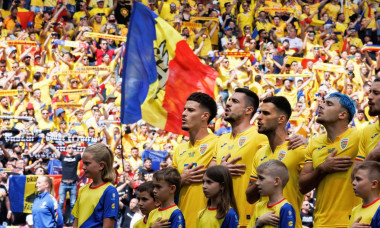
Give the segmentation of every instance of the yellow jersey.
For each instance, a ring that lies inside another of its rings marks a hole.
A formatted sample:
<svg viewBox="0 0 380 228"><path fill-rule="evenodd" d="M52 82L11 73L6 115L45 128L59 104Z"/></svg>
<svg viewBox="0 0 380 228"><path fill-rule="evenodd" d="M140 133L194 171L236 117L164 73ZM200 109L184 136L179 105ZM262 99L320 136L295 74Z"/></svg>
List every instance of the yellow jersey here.
<svg viewBox="0 0 380 228"><path fill-rule="evenodd" d="M215 134L210 134L202 139L196 141L194 145L189 142L184 143L179 145L176 149L173 154L173 162L172 166L182 173L187 166L191 163L194 163L193 168L200 165L204 165L204 168L207 168L212 160L214 153L215 148L218 138ZM186 186L182 186L179 197L179 207L181 211L182 211L186 221L186 226L190 227L194 227L196 218L196 214L194 212L205 208L207 204L207 200L203 193L203 183L195 183Z"/></svg>
<svg viewBox="0 0 380 228"><path fill-rule="evenodd" d="M314 227L329 227L333 228L342 227L347 227L349 222L349 216L353 207L358 204L359 200L354 193L351 182L351 175L352 167L350 167L348 171L342 172L337 172L326 175L317 187L316 194L316 202L314 216ZM333 142L324 134L316 137L309 143L305 160L306 163L312 163L314 169L324 162L329 154L336 149L337 151L336 157L350 157L353 161L357 154L359 141L360 136L357 129L349 128L342 134L336 137L335 141Z"/></svg>
<svg viewBox="0 0 380 228"><path fill-rule="evenodd" d="M249 182L249 176L252 171L252 163L255 153L264 145L269 143L266 136L258 133L255 127L250 127L249 129L243 132L238 134L233 138L232 133L228 133L221 136L219 138L215 152L214 158L218 165L220 165L222 159L229 154L231 154L230 160L237 157L241 156L243 158L235 163L238 164L245 164L246 166L245 173L240 176L233 176L233 183L234 193L238 209L239 219L239 226L246 226L248 223L253 212L253 206L246 201L245 192L248 186Z"/></svg>
<svg viewBox="0 0 380 228"><path fill-rule="evenodd" d="M157 208L152 211L149 213L149 217L147 223L148 227L152 227L153 224L160 218L164 219L168 219L171 223L171 227L173 227L180 228L185 227L185 221L183 216L179 208L174 203L174 205L161 209L162 208Z"/></svg>
<svg viewBox="0 0 380 228"><path fill-rule="evenodd" d="M250 179L256 181L257 181L257 167L261 164L269 160L278 160L284 163L288 169L289 173L289 181L286 185L283 191L284 197L288 199L289 203L293 206L296 212L296 218L297 222L295 227L299 227L302 228L302 224L300 216L301 209L304 197L299 190L299 179L300 173L304 165L306 150L306 146L302 146L297 148L293 150L288 150L288 142L286 142L281 145L277 146L274 152L272 152L270 145L266 145L259 150L256 154L253 160L253 165L251 174Z"/></svg>
<svg viewBox="0 0 380 228"><path fill-rule="evenodd" d="M378 121L374 123L367 126L363 128L362 133L359 144L359 149L358 153L356 157L356 160L363 161L374 148L376 146L380 139L380 128L379 123Z"/></svg>
<svg viewBox="0 0 380 228"><path fill-rule="evenodd" d="M142 218L133 225L133 228L149 228L149 226L147 224L147 219L145 215L143 218Z"/></svg>
<svg viewBox="0 0 380 228"><path fill-rule="evenodd" d="M239 222L238 216L235 210L231 208L229 210L225 217L221 219L217 219L216 217L217 213L217 208L207 208L198 212L198 214L196 220L195 226L189 226L187 227L206 228L219 228L223 227L234 228L238 227ZM188 222L185 223L188 224Z"/></svg>
<svg viewBox="0 0 380 228"><path fill-rule="evenodd" d="M371 227L380 227L380 213L379 209L380 205L380 198L379 198L374 201L368 205L364 206L362 203L357 206L353 209L351 214L350 219L349 227L351 227L356 220L360 217L362 217L362 218L359 223L366 223L371 225Z"/></svg>
<svg viewBox="0 0 380 228"><path fill-rule="evenodd" d="M275 204L271 205L269 205L269 203L268 199L257 203L255 207L254 213L250 222L247 228L251 228L255 227L256 220L261 216L274 211L276 215L280 216L279 226L277 227L285 227L290 228L295 227L296 220L295 216L296 212L295 213L294 209L291 204L289 204L287 200L284 197L283 199ZM276 226L267 225L263 225L265 226L261 226L261 228L271 228Z"/></svg>

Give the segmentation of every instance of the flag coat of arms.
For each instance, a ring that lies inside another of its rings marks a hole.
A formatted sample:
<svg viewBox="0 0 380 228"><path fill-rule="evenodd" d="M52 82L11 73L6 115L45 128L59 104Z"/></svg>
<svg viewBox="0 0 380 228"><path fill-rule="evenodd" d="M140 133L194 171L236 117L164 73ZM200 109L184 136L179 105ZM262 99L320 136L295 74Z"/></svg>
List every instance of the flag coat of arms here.
<svg viewBox="0 0 380 228"><path fill-rule="evenodd" d="M141 119L154 126L175 133L183 133L181 129L182 122L181 121L183 108L189 95L194 92L203 92L213 96L215 81L218 74L215 70L208 66L201 63L178 32L165 21L140 2L134 2L134 6L132 11L123 62L122 77L122 86L121 119L124 124L134 123Z"/></svg>

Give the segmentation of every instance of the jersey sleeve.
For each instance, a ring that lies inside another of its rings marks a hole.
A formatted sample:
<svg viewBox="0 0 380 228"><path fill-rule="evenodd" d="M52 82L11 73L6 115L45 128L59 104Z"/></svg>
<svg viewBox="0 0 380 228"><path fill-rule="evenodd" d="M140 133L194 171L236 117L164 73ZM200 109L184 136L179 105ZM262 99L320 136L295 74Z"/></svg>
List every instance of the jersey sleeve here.
<svg viewBox="0 0 380 228"><path fill-rule="evenodd" d="M50 209L56 223L56 227L58 228L62 228L64 224L63 223L63 216L61 211L58 205L58 203L55 198L51 196L51 205Z"/></svg>
<svg viewBox="0 0 380 228"><path fill-rule="evenodd" d="M169 221L171 224L171 228L184 228L185 226L185 221L184 217L182 213L179 209L177 209L173 211L169 219Z"/></svg>
<svg viewBox="0 0 380 228"><path fill-rule="evenodd" d="M233 208L230 208L227 214L226 215L224 220L221 226L221 228L237 228L239 224L239 220L238 216L236 212Z"/></svg>
<svg viewBox="0 0 380 228"><path fill-rule="evenodd" d="M287 203L283 205L280 210L280 217L279 228L293 228L295 227L296 217L295 211L293 207L288 203Z"/></svg>
<svg viewBox="0 0 380 228"><path fill-rule="evenodd" d="M311 145L311 141L307 147L305 157L305 163L311 163L313 162L312 157L313 149Z"/></svg>
<svg viewBox="0 0 380 228"><path fill-rule="evenodd" d="M258 177L257 176L257 170L258 164L257 159L258 161L258 156L260 149L255 155L253 160L252 163L252 170L250 176L250 180L253 181L257 181Z"/></svg>
<svg viewBox="0 0 380 228"><path fill-rule="evenodd" d="M364 160L366 157L367 156L366 151L366 146L365 148L366 140L365 133L363 130L363 134L362 132L359 143L359 148L358 153L355 159L356 160L360 161L364 161Z"/></svg>
<svg viewBox="0 0 380 228"><path fill-rule="evenodd" d="M179 154L178 153L178 147L174 150L173 155L172 167L177 169L178 168L178 164L177 159Z"/></svg>
<svg viewBox="0 0 380 228"><path fill-rule="evenodd" d="M116 222L118 217L119 201L119 197L116 188L112 186L109 186L104 193L105 194L104 201L104 211L103 218L114 218Z"/></svg>
<svg viewBox="0 0 380 228"><path fill-rule="evenodd" d="M379 207L376 212L371 221L371 227L380 227L380 207Z"/></svg>

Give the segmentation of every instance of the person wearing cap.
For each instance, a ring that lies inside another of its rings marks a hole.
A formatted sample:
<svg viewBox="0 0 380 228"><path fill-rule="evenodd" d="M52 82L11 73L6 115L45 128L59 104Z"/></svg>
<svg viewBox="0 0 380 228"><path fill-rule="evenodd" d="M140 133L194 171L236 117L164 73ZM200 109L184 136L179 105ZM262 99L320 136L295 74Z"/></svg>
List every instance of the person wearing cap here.
<svg viewBox="0 0 380 228"><path fill-rule="evenodd" d="M82 18L86 17L87 19L91 17L89 11L88 11L86 2L81 1L79 4L79 10L76 11L73 16L73 22L75 26L78 26L79 23Z"/></svg>
<svg viewBox="0 0 380 228"><path fill-rule="evenodd" d="M284 96L288 100L291 105L292 108L295 108L297 101L297 96L298 92L302 90L305 87L312 81L313 77L309 77L300 87L293 88L293 84L294 80L293 78L285 78L283 81L283 85L280 89L280 91L275 95L278 96ZM274 84L270 83L271 84L272 88ZM265 81L269 82L268 80Z"/></svg>
<svg viewBox="0 0 380 228"><path fill-rule="evenodd" d="M72 130L76 130L78 135L81 136L85 136L85 135L87 131L87 127L85 123L83 118L84 114L84 111L81 109L77 110L74 113L75 118L71 119L70 121L70 125Z"/></svg>
<svg viewBox="0 0 380 228"><path fill-rule="evenodd" d="M105 14L103 15L102 15L102 19L101 23L102 25L106 23L107 21L106 16L107 16L113 12L116 8L118 3L118 0L114 0L113 2L113 6L111 8L105 7L105 3L104 0L97 0L97 6L92 8L89 13L90 14L90 18L93 18L95 15L100 14Z"/></svg>
<svg viewBox="0 0 380 228"><path fill-rule="evenodd" d="M227 26L224 30L225 35L221 38L221 44L224 49L231 49L231 48L236 47L237 41L237 37L232 34L233 30L231 27ZM231 44L230 48L228 48L228 46L226 46L230 43Z"/></svg>

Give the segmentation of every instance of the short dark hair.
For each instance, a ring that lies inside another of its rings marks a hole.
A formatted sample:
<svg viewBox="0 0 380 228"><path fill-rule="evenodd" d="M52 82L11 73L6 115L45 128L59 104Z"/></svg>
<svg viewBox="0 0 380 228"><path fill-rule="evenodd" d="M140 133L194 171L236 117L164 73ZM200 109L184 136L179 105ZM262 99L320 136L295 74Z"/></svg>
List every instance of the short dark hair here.
<svg viewBox="0 0 380 228"><path fill-rule="evenodd" d="M178 194L180 190L181 186L181 176L176 168L168 167L158 171L153 174L153 179L157 181L161 181L162 180L166 182L170 185L175 185L176 187L175 195L176 194Z"/></svg>
<svg viewBox="0 0 380 228"><path fill-rule="evenodd" d="M144 159L144 163L147 161L151 161L152 163L152 159L148 157Z"/></svg>
<svg viewBox="0 0 380 228"><path fill-rule="evenodd" d="M268 97L263 100L263 103L271 103L279 110L285 114L288 121L290 117L292 112L291 106L289 102L286 97L280 96L271 96L273 97Z"/></svg>
<svg viewBox="0 0 380 228"><path fill-rule="evenodd" d="M234 92L243 93L246 95L245 98L246 107L251 106L254 108L254 111L252 115L253 116L256 112L258 108L259 104L259 96L258 98L257 94L250 90L245 88L238 88L234 90L236 91Z"/></svg>
<svg viewBox="0 0 380 228"><path fill-rule="evenodd" d="M136 190L139 192L145 192L149 193L150 197L154 199L153 187L154 189L153 182L151 181L147 181L149 182L142 183L142 184L138 186Z"/></svg>
<svg viewBox="0 0 380 228"><path fill-rule="evenodd" d="M380 77L376 77L374 80L374 82L380 82Z"/></svg>
<svg viewBox="0 0 380 228"><path fill-rule="evenodd" d="M214 119L216 115L217 111L217 106L215 100L209 95L205 93L197 92L193 92L187 99L187 101L194 101L200 104L200 107L208 110L210 114L208 121L209 124L213 118Z"/></svg>

